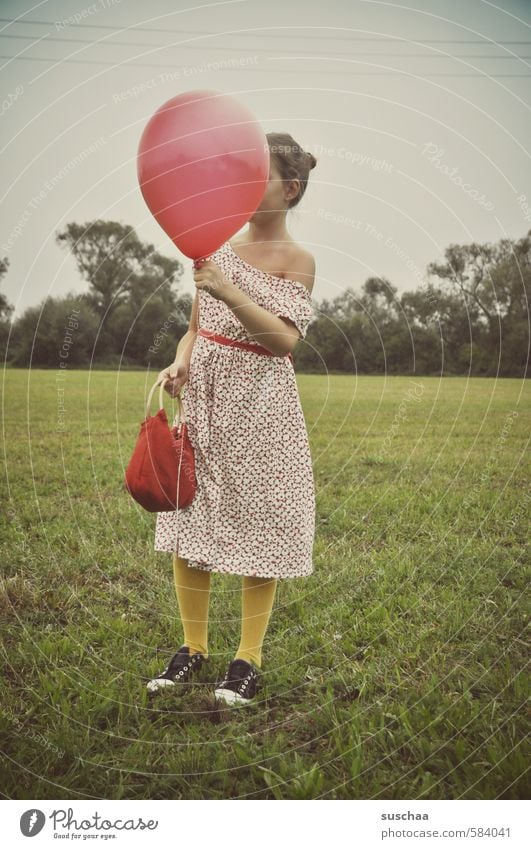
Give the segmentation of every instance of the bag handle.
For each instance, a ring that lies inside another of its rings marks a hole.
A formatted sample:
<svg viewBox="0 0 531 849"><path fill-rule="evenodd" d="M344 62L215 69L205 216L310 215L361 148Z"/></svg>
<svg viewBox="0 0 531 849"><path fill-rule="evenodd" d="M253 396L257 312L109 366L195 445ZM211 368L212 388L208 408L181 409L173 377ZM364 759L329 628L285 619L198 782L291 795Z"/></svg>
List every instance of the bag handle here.
<svg viewBox="0 0 531 849"><path fill-rule="evenodd" d="M149 416L153 395L158 385L159 385L157 380L150 390L146 406L146 418ZM184 422L183 412L182 407L181 392L182 388L176 396L178 403L178 422L177 426ZM164 405L163 400L163 393L165 384L169 381L169 378L165 378L160 382L159 403L159 409L162 409Z"/></svg>

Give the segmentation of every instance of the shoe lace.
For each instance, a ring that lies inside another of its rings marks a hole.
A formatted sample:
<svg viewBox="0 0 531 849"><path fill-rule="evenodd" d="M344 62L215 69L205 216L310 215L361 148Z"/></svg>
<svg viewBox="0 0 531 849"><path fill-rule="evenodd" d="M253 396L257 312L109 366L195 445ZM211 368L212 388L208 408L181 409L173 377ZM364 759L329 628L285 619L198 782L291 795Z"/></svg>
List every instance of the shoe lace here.
<svg viewBox="0 0 531 849"><path fill-rule="evenodd" d="M240 692L243 692L248 686L251 680L256 680L257 678L257 674L254 669L251 669L249 673L243 681L240 687Z"/></svg>
<svg viewBox="0 0 531 849"><path fill-rule="evenodd" d="M186 674L188 670L193 668L198 663L200 659L200 655L196 653L190 657L188 661L181 668L176 670L176 674L181 677ZM175 668L179 661L182 656L177 655L170 661L163 673L165 675Z"/></svg>
<svg viewBox="0 0 531 849"><path fill-rule="evenodd" d="M240 693L243 693L245 689L246 690L249 683L253 675L249 674L242 682L242 683L239 689Z"/></svg>
<svg viewBox="0 0 531 849"><path fill-rule="evenodd" d="M229 664L228 670L223 680L218 684L219 688L223 688L230 684L237 685L240 681L239 687L237 687L238 691L243 694L248 688L250 681L257 678L257 673L252 667L245 678L241 679L239 676L234 676L234 671L231 677L231 664Z"/></svg>

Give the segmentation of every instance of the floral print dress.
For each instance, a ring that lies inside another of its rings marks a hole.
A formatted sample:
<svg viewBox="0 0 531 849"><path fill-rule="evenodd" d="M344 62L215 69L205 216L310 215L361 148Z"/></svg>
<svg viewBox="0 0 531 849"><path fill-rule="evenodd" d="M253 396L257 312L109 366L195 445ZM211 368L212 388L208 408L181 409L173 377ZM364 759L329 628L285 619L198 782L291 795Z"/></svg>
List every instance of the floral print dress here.
<svg viewBox="0 0 531 849"><path fill-rule="evenodd" d="M270 356L223 344L197 334L192 351L187 381L181 394L184 417L194 451L197 488L193 501L185 508L156 514L155 551L175 552L192 567L213 572L275 578L305 577L313 573L312 557L315 526L315 489L309 441L292 361L286 356ZM277 277L246 263L227 242L210 257L227 277L256 303L273 314L293 321L303 339L313 315L312 297L302 282ZM259 340L251 337L230 308L222 301L199 289L199 327L233 339L258 344Z"/></svg>

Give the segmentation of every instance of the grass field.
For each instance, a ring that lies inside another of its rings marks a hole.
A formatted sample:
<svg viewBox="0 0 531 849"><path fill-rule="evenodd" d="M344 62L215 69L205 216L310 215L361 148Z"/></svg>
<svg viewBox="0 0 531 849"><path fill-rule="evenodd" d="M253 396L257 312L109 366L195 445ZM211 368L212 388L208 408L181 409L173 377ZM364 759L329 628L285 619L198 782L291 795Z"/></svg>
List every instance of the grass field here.
<svg viewBox="0 0 531 849"><path fill-rule="evenodd" d="M144 512L121 488L124 469L137 436L147 386L153 379L140 372L70 372L8 370L3 375L5 475L1 601L4 679L2 687L2 796L21 799L217 799L221 798L302 799L528 799L526 734L527 656L525 597L529 530L529 384L517 380L297 375L311 443L317 496L317 525L313 577L280 582L263 652L264 687L254 707L217 710L208 682L219 677L238 645L241 577L215 574L212 581L209 646L211 660L198 685L179 698L170 692L150 708L144 683L182 643L170 555L153 552L154 515Z"/></svg>

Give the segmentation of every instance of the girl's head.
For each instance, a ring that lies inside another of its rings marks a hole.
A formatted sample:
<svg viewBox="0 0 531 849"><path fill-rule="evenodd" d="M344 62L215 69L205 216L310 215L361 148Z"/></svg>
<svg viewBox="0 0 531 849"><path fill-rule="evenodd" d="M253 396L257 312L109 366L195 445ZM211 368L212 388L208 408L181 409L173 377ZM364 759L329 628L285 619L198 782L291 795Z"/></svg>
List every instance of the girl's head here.
<svg viewBox="0 0 531 849"><path fill-rule="evenodd" d="M318 163L312 153L307 152L287 133L277 133L273 132L266 135L270 153L271 164L279 177L284 183L284 194L288 209L297 205L302 198L306 190L310 170Z"/></svg>
<svg viewBox="0 0 531 849"><path fill-rule="evenodd" d="M257 211L261 213L276 213L290 209L297 205L302 198L306 190L310 170L314 168L317 163L316 159L310 152L306 152L293 138L290 134L272 132L266 134L270 155L270 170L267 190Z"/></svg>

